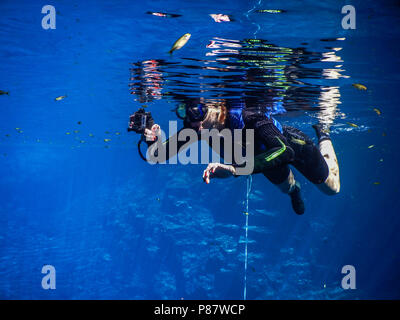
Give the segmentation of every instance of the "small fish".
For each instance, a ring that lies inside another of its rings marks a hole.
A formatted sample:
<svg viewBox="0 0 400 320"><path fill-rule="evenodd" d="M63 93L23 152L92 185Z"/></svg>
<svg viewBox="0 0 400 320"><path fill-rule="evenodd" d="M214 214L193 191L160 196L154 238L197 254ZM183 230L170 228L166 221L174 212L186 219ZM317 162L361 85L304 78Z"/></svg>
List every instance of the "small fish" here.
<svg viewBox="0 0 400 320"><path fill-rule="evenodd" d="M79 133L79 130L74 130L74 133Z"/></svg>
<svg viewBox="0 0 400 320"><path fill-rule="evenodd" d="M271 13L269 14L283 13L287 11L283 10L277 10L269 9L265 9L263 10L258 10L255 12L262 13Z"/></svg>
<svg viewBox="0 0 400 320"><path fill-rule="evenodd" d="M374 146L375 145L371 145L367 147L370 149L374 147Z"/></svg>
<svg viewBox="0 0 400 320"><path fill-rule="evenodd" d="M78 121L77 124L80 125L83 123L80 121Z"/></svg>
<svg viewBox="0 0 400 320"><path fill-rule="evenodd" d="M149 106L145 105L142 105L142 108L147 108Z"/></svg>
<svg viewBox="0 0 400 320"><path fill-rule="evenodd" d="M72 134L69 132L64 133L67 135L68 135Z"/></svg>
<svg viewBox="0 0 400 320"><path fill-rule="evenodd" d="M149 12L145 12L148 14L160 17L173 18L179 17L182 15L176 14L167 13L159 12L153 12L147 11Z"/></svg>
<svg viewBox="0 0 400 320"><path fill-rule="evenodd" d="M378 114L376 115L381 115L381 111L379 109L375 108L373 110Z"/></svg>
<svg viewBox="0 0 400 320"><path fill-rule="evenodd" d="M110 139L104 139L104 142L110 142L112 140Z"/></svg>
<svg viewBox="0 0 400 320"><path fill-rule="evenodd" d="M120 135L120 132L117 132L114 134L119 135Z"/></svg>
<svg viewBox="0 0 400 320"><path fill-rule="evenodd" d="M352 86L359 90L367 90L367 87L364 85L358 83L354 83L353 85L352 83Z"/></svg>
<svg viewBox="0 0 400 320"><path fill-rule="evenodd" d="M326 288L326 284L324 284L323 287Z"/></svg>
<svg viewBox="0 0 400 320"><path fill-rule="evenodd" d="M349 122L346 123L349 125L349 126L357 128L358 126L359 125Z"/></svg>
<svg viewBox="0 0 400 320"><path fill-rule="evenodd" d="M0 95L9 95L9 92L7 91L0 90Z"/></svg>
<svg viewBox="0 0 400 320"><path fill-rule="evenodd" d="M190 33L186 33L177 40L173 45L170 51L168 52L171 54L176 50L178 50L182 48L188 41L190 39L191 35Z"/></svg>
<svg viewBox="0 0 400 320"><path fill-rule="evenodd" d="M326 42L330 42L338 40L337 38L322 38L324 39L320 39L320 41Z"/></svg>
<svg viewBox="0 0 400 320"><path fill-rule="evenodd" d="M381 183L379 182L374 182L374 185L379 185Z"/></svg>
<svg viewBox="0 0 400 320"><path fill-rule="evenodd" d="M80 140L80 143L85 143L85 141L84 140Z"/></svg>
<svg viewBox="0 0 400 320"><path fill-rule="evenodd" d="M95 136L91 133L89 133L90 138L91 137L93 137Z"/></svg>
<svg viewBox="0 0 400 320"><path fill-rule="evenodd" d="M300 145L305 145L306 143L305 141L300 139L293 138L291 139L292 141L293 142Z"/></svg>
<svg viewBox="0 0 400 320"><path fill-rule="evenodd" d="M379 161L379 162L383 162L384 161L382 157Z"/></svg>
<svg viewBox="0 0 400 320"><path fill-rule="evenodd" d="M59 101L64 99L68 96L65 95L63 96L59 96L55 98L55 101Z"/></svg>
<svg viewBox="0 0 400 320"><path fill-rule="evenodd" d="M21 130L21 128L17 128L19 127L16 128L14 129L18 131Z"/></svg>

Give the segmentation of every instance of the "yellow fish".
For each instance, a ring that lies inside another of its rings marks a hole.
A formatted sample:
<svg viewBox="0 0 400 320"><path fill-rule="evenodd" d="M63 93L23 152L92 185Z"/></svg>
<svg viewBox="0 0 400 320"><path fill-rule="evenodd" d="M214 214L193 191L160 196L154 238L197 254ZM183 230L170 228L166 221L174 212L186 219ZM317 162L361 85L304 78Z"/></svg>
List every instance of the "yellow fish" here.
<svg viewBox="0 0 400 320"><path fill-rule="evenodd" d="M67 97L66 95L64 96L60 96L55 98L55 101L59 101Z"/></svg>
<svg viewBox="0 0 400 320"><path fill-rule="evenodd" d="M104 139L104 142L108 142L112 140L110 139Z"/></svg>
<svg viewBox="0 0 400 320"><path fill-rule="evenodd" d="M348 125L352 127L356 127L356 128L359 126L353 123L347 122Z"/></svg>
<svg viewBox="0 0 400 320"><path fill-rule="evenodd" d="M364 85L358 83L354 83L353 85L352 83L352 86L359 90L367 90L367 87Z"/></svg>
<svg viewBox="0 0 400 320"><path fill-rule="evenodd" d="M306 143L305 141L300 139L292 138L291 140L295 143L301 145L305 145Z"/></svg>
<svg viewBox="0 0 400 320"><path fill-rule="evenodd" d="M275 10L269 9L265 9L263 10L257 10L258 13L272 13L270 14L278 13L282 13L285 11L283 10Z"/></svg>
<svg viewBox="0 0 400 320"><path fill-rule="evenodd" d="M190 33L186 33L177 40L176 41L173 45L170 51L169 52L171 55L173 52L173 51L181 49L188 41L190 39L191 35Z"/></svg>
<svg viewBox="0 0 400 320"><path fill-rule="evenodd" d="M381 115L381 111L379 109L375 108L373 110L378 114L376 115Z"/></svg>
<svg viewBox="0 0 400 320"><path fill-rule="evenodd" d="M379 182L374 182L374 185L379 185L381 183Z"/></svg>

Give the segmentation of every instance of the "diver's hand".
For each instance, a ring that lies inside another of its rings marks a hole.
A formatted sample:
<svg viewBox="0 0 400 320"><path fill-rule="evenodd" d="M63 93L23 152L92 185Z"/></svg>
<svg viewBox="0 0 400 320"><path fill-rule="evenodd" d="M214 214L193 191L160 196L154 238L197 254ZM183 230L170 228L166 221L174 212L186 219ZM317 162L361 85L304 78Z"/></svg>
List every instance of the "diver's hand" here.
<svg viewBox="0 0 400 320"><path fill-rule="evenodd" d="M161 132L161 129L159 125L158 124L154 124L151 129L147 129L147 127L144 132L144 137L145 137L147 142L152 142L156 141L157 137L160 136Z"/></svg>
<svg viewBox="0 0 400 320"><path fill-rule="evenodd" d="M235 168L231 165L227 165L219 163L210 163L204 171L203 174L203 180L208 184L210 183L210 179L215 178L226 178L235 174L236 172Z"/></svg>

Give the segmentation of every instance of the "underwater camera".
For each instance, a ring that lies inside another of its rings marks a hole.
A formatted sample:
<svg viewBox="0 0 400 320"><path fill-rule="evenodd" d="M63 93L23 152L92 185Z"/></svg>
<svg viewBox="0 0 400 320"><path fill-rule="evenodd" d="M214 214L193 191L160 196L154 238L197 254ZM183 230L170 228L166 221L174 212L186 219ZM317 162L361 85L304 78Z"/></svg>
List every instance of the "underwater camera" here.
<svg viewBox="0 0 400 320"><path fill-rule="evenodd" d="M146 128L150 130L154 123L154 121L150 112L145 112L144 108L140 108L140 109L131 115L128 128L128 132L133 131L140 134L143 134Z"/></svg>
<svg viewBox="0 0 400 320"><path fill-rule="evenodd" d="M147 161L146 157L143 154L141 150L141 143L145 140L143 135L146 128L149 129L154 125L154 120L150 112L145 112L144 108L140 108L139 110L134 113L130 116L129 124L128 129L127 127L128 132L133 131L142 135L142 136L138 143L138 151L140 156L143 160Z"/></svg>

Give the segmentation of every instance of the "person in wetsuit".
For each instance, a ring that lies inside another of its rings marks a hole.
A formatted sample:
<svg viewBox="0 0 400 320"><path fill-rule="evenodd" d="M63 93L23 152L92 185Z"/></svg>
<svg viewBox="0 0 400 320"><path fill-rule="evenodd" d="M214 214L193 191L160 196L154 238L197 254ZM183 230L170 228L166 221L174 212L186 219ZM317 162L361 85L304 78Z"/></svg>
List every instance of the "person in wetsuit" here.
<svg viewBox="0 0 400 320"><path fill-rule="evenodd" d="M252 174L261 173L282 191L290 196L293 209L298 214L304 214L305 208L301 195L300 183L296 181L289 165L293 166L324 193L330 195L337 194L340 190L339 168L335 152L329 135L326 129L319 125L314 125L318 140L318 148L307 135L300 130L289 126L283 126L271 116L270 112L267 108L259 106L248 108L242 103L232 102L228 107L223 105L212 106L202 103L192 103L186 105L186 115L184 119L184 127L196 129L198 133L203 129L254 129L255 159L255 166ZM212 178L223 178L236 175L237 164L210 163L203 173L203 180L208 184ZM159 125L154 124L151 129L146 129L144 135L149 145L155 141L160 129ZM165 145L167 159L174 155L168 154L168 140ZM178 145L178 149L186 143L182 140Z"/></svg>

